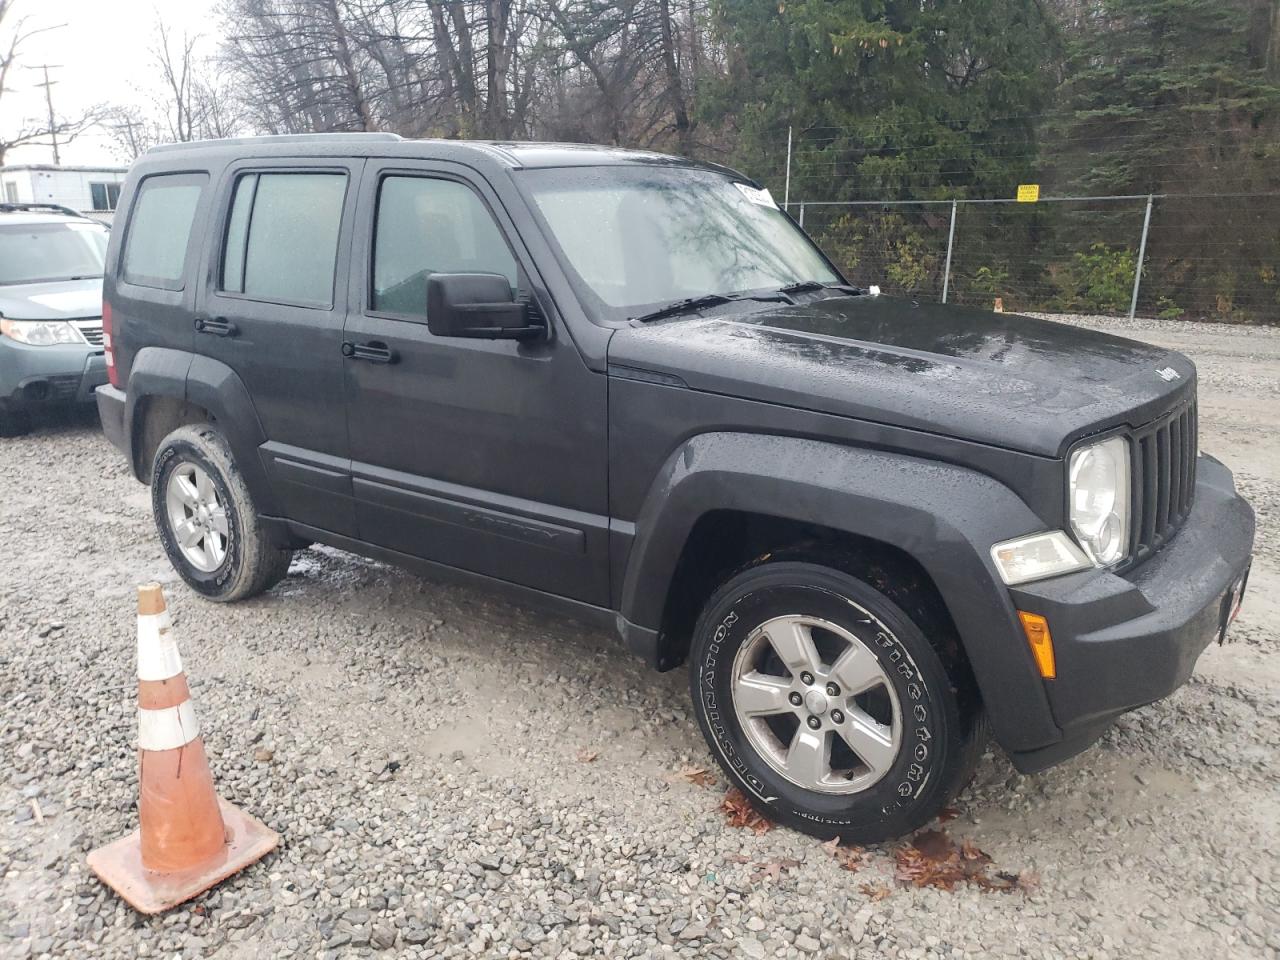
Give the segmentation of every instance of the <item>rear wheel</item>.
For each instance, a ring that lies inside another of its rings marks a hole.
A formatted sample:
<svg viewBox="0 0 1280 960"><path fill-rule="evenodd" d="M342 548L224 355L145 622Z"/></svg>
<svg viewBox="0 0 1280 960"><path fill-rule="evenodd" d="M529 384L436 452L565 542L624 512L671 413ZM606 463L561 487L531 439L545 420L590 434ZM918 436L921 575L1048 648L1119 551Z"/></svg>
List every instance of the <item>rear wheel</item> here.
<svg viewBox="0 0 1280 960"><path fill-rule="evenodd" d="M809 562L775 562L752 568L728 581L709 601L695 629L691 653L691 688L701 728L725 772L764 815L813 835L859 843L877 842L905 834L931 820L970 777L986 738L979 705L952 676L920 627L889 597L853 576Z"/></svg>
<svg viewBox="0 0 1280 960"><path fill-rule="evenodd" d="M267 540L254 502L224 438L213 426L202 424L179 427L162 441L154 458L152 474L152 505L157 528L172 565L189 586L211 600L226 602L248 598L270 588L286 575L293 551L275 547Z"/></svg>

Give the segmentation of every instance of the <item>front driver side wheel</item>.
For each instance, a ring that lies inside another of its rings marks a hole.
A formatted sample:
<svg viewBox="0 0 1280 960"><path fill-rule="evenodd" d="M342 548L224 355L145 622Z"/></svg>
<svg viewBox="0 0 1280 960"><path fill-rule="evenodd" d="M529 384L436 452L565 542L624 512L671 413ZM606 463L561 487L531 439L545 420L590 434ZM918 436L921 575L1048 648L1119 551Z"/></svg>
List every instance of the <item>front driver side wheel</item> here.
<svg viewBox="0 0 1280 960"><path fill-rule="evenodd" d="M918 624L884 593L846 573L812 563L774 562L751 568L728 581L708 602L695 629L690 656L691 690L701 728L723 770L761 812L768 817L821 838L869 844L900 836L929 822L970 778L985 741L981 709L952 664L951 673Z"/></svg>
<svg viewBox="0 0 1280 960"><path fill-rule="evenodd" d="M188 585L210 600L227 602L248 598L268 589L285 577L293 552L275 547L268 541L252 497L235 462L225 438L210 424L182 426L163 439L153 461L151 489L153 513L160 537L172 565Z"/></svg>

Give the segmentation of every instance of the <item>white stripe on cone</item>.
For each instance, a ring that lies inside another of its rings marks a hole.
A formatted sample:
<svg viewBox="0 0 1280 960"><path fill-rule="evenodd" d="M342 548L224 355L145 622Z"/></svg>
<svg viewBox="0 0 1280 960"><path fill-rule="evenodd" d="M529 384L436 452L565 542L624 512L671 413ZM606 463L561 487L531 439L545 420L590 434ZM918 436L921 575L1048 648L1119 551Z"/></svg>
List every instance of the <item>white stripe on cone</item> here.
<svg viewBox="0 0 1280 960"><path fill-rule="evenodd" d="M160 751L175 749L183 746L200 736L199 723L190 699L174 707L159 709L138 709L139 729L139 747L144 750Z"/></svg>
<svg viewBox="0 0 1280 960"><path fill-rule="evenodd" d="M144 681L158 681L171 679L184 671L176 642L173 637L169 612L165 610L157 614L138 615L138 679Z"/></svg>

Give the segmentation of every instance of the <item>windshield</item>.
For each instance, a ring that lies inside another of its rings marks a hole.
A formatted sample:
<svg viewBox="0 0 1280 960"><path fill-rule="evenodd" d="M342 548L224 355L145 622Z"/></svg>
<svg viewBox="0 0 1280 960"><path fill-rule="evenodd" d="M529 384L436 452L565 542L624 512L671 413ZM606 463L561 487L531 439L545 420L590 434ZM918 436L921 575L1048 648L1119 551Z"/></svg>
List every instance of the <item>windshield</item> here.
<svg viewBox="0 0 1280 960"><path fill-rule="evenodd" d="M65 223L0 224L0 283L5 285L87 278L103 277L105 255L109 232L99 224L83 221L70 221Z"/></svg>
<svg viewBox="0 0 1280 960"><path fill-rule="evenodd" d="M521 171L520 177L580 289L607 319L623 319L684 298L772 289L800 281L841 282L836 274L806 236L760 191L715 172L684 167L664 168L635 165Z"/></svg>

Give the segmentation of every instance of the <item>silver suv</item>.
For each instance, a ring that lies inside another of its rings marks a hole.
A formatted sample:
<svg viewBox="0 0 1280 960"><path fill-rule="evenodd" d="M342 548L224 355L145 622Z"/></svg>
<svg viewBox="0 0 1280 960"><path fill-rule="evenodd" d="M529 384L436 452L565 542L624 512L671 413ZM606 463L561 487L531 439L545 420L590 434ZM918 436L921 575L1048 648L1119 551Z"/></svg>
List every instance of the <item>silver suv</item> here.
<svg viewBox="0 0 1280 960"><path fill-rule="evenodd" d="M30 410L41 405L93 402L95 387L107 382L103 340L101 287L108 230L101 224L64 207L34 204L0 204L0 437L16 436L30 429Z"/></svg>

